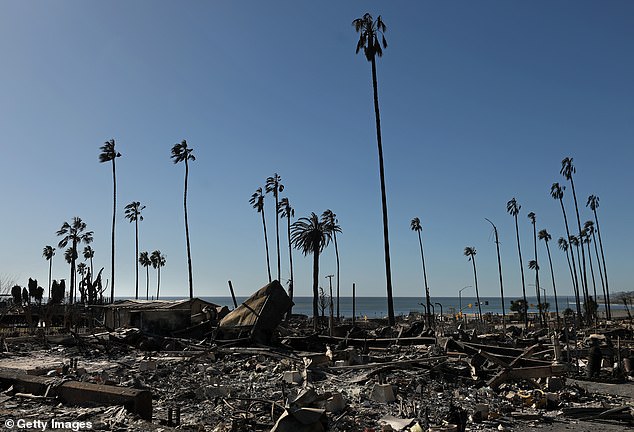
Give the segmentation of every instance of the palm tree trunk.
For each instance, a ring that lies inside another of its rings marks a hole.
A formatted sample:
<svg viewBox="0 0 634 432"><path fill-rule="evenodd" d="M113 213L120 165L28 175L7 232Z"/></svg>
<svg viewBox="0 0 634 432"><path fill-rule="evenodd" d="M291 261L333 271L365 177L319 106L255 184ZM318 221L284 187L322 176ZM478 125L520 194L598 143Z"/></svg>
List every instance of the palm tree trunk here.
<svg viewBox="0 0 634 432"><path fill-rule="evenodd" d="M432 326L431 306L430 295L429 288L427 282L426 269L423 250L422 239L420 232L421 231L417 231L418 234L419 244L421 255L422 265L424 280L424 284L426 299L426 306L427 324L430 329Z"/></svg>
<svg viewBox="0 0 634 432"><path fill-rule="evenodd" d="M52 269L52 256L49 260L49 281L48 298L50 302L51 296L51 287Z"/></svg>
<svg viewBox="0 0 634 432"><path fill-rule="evenodd" d="M598 326L598 301L596 287L596 281L593 268L591 252L590 245L591 244L587 243L588 255L588 259L593 287L594 301L596 302L597 306L595 313L595 319Z"/></svg>
<svg viewBox="0 0 634 432"><path fill-rule="evenodd" d="M288 242L289 250L290 272L290 279L288 291L288 294L291 301L291 306L287 315L290 318L292 315L292 307L293 303L292 303L294 291L293 287L294 283L293 266L292 254L291 233L290 229L291 225L290 218L290 212L287 217L288 223Z"/></svg>
<svg viewBox="0 0 634 432"><path fill-rule="evenodd" d="M317 331L318 327L319 314L318 309L318 303L319 293L318 289L319 277L319 246L317 245L313 251L313 323L314 331Z"/></svg>
<svg viewBox="0 0 634 432"><path fill-rule="evenodd" d="M573 282L573 288L575 292L575 297L577 313L580 320L582 316L579 294L579 284L576 267L575 263L574 254L572 250L572 244L570 244L570 233L566 215L565 208L563 203L563 199L559 199L565 223L567 238L569 244L570 256L571 256L573 273L574 277Z"/></svg>
<svg viewBox="0 0 634 432"><path fill-rule="evenodd" d="M157 300L159 299L160 289L160 264L157 268Z"/></svg>
<svg viewBox="0 0 634 432"><path fill-rule="evenodd" d="M544 323L543 318L542 305L540 289L539 284L539 270L537 250L537 237L536 226L533 222L534 240L535 267L536 276L535 283L537 296L539 319L540 324L542 327Z"/></svg>
<svg viewBox="0 0 634 432"><path fill-rule="evenodd" d="M264 232L265 245L266 253L267 267L269 284L272 280L271 274L270 263L269 253L268 240L266 225L264 213L264 209L262 209L261 213Z"/></svg>
<svg viewBox="0 0 634 432"><path fill-rule="evenodd" d="M503 329L506 333L505 314L505 303L503 285L502 268L501 263L501 259L499 245L499 239L498 232L496 226L492 222L487 219L493 226L494 230L497 256L500 287L501 298L502 310L502 319Z"/></svg>
<svg viewBox="0 0 634 432"><path fill-rule="evenodd" d="M137 216L137 220L135 220L135 260L136 264L135 279L135 299L138 300L139 290L139 263L138 258L139 254L138 249L139 242L138 227L138 214Z"/></svg>
<svg viewBox="0 0 634 432"><path fill-rule="evenodd" d="M519 261L521 273L521 277L523 296L524 303L528 310L528 303L526 297L525 279L524 274L523 265L520 242L517 215L513 216L515 217L516 236L518 248ZM524 320L525 328L529 327L528 326L528 314L527 311L524 315Z"/></svg>
<svg viewBox="0 0 634 432"><path fill-rule="evenodd" d="M593 211L595 219L596 229L598 235L602 261L603 267L603 271L605 278L605 289L607 300L608 319L611 319L611 312L609 292L608 276L603 247L602 240L596 208Z"/></svg>
<svg viewBox="0 0 634 432"><path fill-rule="evenodd" d="M606 312L606 319L609 319L608 307L608 303L606 293L606 287L602 269L601 262L599 255L596 238L594 231L593 232L593 241L597 263L598 268L602 287L602 291L604 299L604 305Z"/></svg>
<svg viewBox="0 0 634 432"><path fill-rule="evenodd" d="M380 178L381 188L382 210L385 257L386 275L386 281L388 316L389 325L394 327L395 323L391 274L388 225L388 216L386 195L384 169L380 122L380 116L378 99L377 80L376 65L375 58L373 55L371 60L372 72L372 76L374 103L376 126L377 141L379 158Z"/></svg>
<svg viewBox="0 0 634 432"><path fill-rule="evenodd" d="M189 294L191 300L193 297L193 281L192 268L191 255L190 242L188 222L187 203L188 177L188 160L186 155L185 160L185 175L184 198L184 215L185 221L186 241L188 261Z"/></svg>
<svg viewBox="0 0 634 432"><path fill-rule="evenodd" d="M584 301L588 302L588 296L589 296L586 266L585 252L584 251L583 244L581 245L582 280L584 292ZM583 238L579 215L578 206L574 184L572 174L570 180L573 196L575 207L577 223L578 223L579 241L582 242ZM585 312L589 312L588 306Z"/></svg>
<svg viewBox="0 0 634 432"><path fill-rule="evenodd" d="M146 266L146 300L149 300L149 266Z"/></svg>
<svg viewBox="0 0 634 432"><path fill-rule="evenodd" d="M116 173L115 162L116 156L112 160L113 187L113 211L111 237L111 294L110 303L114 303L115 293L115 235L116 213Z"/></svg>
<svg viewBox="0 0 634 432"><path fill-rule="evenodd" d="M482 322L481 302L480 301L478 285L477 280L477 274L475 260L475 255L471 255L472 263L473 264L474 276L475 287L478 305L479 317L479 321Z"/></svg>
<svg viewBox="0 0 634 432"><path fill-rule="evenodd" d="M555 302L557 325L559 328L560 319L558 305L558 300L555 281L554 273L549 245L547 240L545 241L546 245L551 275L553 285L553 289Z"/></svg>
<svg viewBox="0 0 634 432"><path fill-rule="evenodd" d="M336 312L337 320L340 321L340 284L339 280L340 274L340 266L338 248L336 233L337 232L333 232L333 236L335 249L336 259L336 278L337 276L336 291L337 299Z"/></svg>
<svg viewBox="0 0 634 432"><path fill-rule="evenodd" d="M278 282L281 282L281 270L280 251L279 228L279 217L278 215L279 209L278 192L276 188L274 192L276 205L275 214L276 236L277 265L277 278Z"/></svg>
<svg viewBox="0 0 634 432"><path fill-rule="evenodd" d="M75 257L74 259L76 249L76 245L75 241L73 241L72 248L71 264L70 285L70 298L69 300L70 304L74 304L75 290L75 278L76 280L75 272L76 274Z"/></svg>

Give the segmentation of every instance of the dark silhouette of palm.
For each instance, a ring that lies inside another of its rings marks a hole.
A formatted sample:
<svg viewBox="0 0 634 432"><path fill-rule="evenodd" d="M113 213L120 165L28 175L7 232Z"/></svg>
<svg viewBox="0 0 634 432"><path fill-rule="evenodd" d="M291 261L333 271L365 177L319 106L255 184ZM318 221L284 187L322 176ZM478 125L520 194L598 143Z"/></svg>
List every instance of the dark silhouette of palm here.
<svg viewBox="0 0 634 432"><path fill-rule="evenodd" d="M48 245L43 248L43 252L42 256L49 262L48 294L48 298L50 301L51 297L51 289L52 267L52 259L55 254L55 248L49 245Z"/></svg>
<svg viewBox="0 0 634 432"><path fill-rule="evenodd" d="M279 193L284 190L284 186L280 182L281 178L276 172L272 177L268 177L266 181L265 188L265 193L273 193L275 200L275 212L276 216L275 220L276 226L276 241L277 263L277 280L280 281L281 279L280 273L281 273L280 247L279 236L279 211L280 207L279 198Z"/></svg>
<svg viewBox="0 0 634 432"><path fill-rule="evenodd" d="M90 260L90 272L91 278L94 277L93 266L94 251L90 245L86 245L88 246L85 246L83 252L83 256L85 260Z"/></svg>
<svg viewBox="0 0 634 432"><path fill-rule="evenodd" d="M560 323L560 319L558 305L558 300L555 280L550 249L549 246L549 242L552 238L552 237L545 228L538 232L538 239L544 241L546 246L550 269L554 296L557 321L558 327Z"/></svg>
<svg viewBox="0 0 634 432"><path fill-rule="evenodd" d="M317 331L317 326L319 318L318 304L319 294L319 258L322 251L330 242L332 235L332 230L337 229L320 220L314 212L309 218L301 218L292 224L291 229L291 241L294 247L302 252L305 256L309 254L313 254L313 322L314 330Z"/></svg>
<svg viewBox="0 0 634 432"><path fill-rule="evenodd" d="M115 139L110 140L105 142L104 145L100 147L101 152L99 158L100 163L112 162L113 190L113 211L111 237L111 296L110 303L114 302L115 294L115 236L116 214L116 171L115 162L116 158L121 157L121 153L115 150Z"/></svg>
<svg viewBox="0 0 634 432"><path fill-rule="evenodd" d="M160 291L160 275L161 267L165 266L166 262L166 257L158 250L156 250L151 253L150 259L153 268L157 269L157 294L156 298L159 299Z"/></svg>
<svg viewBox="0 0 634 432"><path fill-rule="evenodd" d="M74 217L70 223L64 222L60 229L56 233L58 237L62 237L58 244L58 247L63 248L70 244L70 256L66 259L70 258L71 271L70 272L70 303L74 303L75 289L75 284L76 260L78 256L77 248L80 243L90 244L93 240L93 231L86 231L87 225L78 217Z"/></svg>
<svg viewBox="0 0 634 432"><path fill-rule="evenodd" d="M542 316L543 316L542 309L542 305L540 289L539 280L539 270L537 250L537 239L536 220L536 216L534 212L530 212L527 216L531 222L533 227L534 247L534 257L535 265L530 269L535 270L535 283L537 298L539 314L540 325L543 325L543 321Z"/></svg>
<svg viewBox="0 0 634 432"><path fill-rule="evenodd" d="M499 237L497 228L489 218L485 218L493 227L495 239L497 256L500 287L501 298L502 312L502 317L503 331L506 332L505 317L505 304L503 282L501 260L499 244Z"/></svg>
<svg viewBox="0 0 634 432"><path fill-rule="evenodd" d="M287 218L287 231L288 243L289 255L290 275L288 293L290 299L293 300L293 285L294 281L293 266L292 252L291 233L291 220L294 216L294 209L290 205L288 198L285 197L281 199L278 211L281 218ZM292 306L286 316L290 318L292 314Z"/></svg>
<svg viewBox="0 0 634 432"><path fill-rule="evenodd" d="M323 222L329 224L332 233L335 250L336 258L336 292L337 300L336 311L337 319L340 320L340 262L339 258L337 238L336 233L338 232L342 232L340 225L338 225L338 220L335 214L329 209L323 212L321 217Z"/></svg>
<svg viewBox="0 0 634 432"><path fill-rule="evenodd" d="M529 260L528 265L529 270L533 270L537 273L539 270L539 266L536 260ZM538 313L540 321L540 325L544 324L543 323L542 316L542 305L541 298L538 297L537 302L538 300Z"/></svg>
<svg viewBox="0 0 634 432"><path fill-rule="evenodd" d="M270 262L267 231L266 222L264 212L264 196L261 186L252 195L249 202L256 211L261 214L262 224L263 224L265 245L266 256L268 276L269 284L272 280L270 266Z"/></svg>
<svg viewBox="0 0 634 432"><path fill-rule="evenodd" d="M518 222L518 216L521 206L517 202L515 198L513 198L507 202L507 211L510 215L514 217L519 260L521 275L522 289L524 304L528 305L526 297L525 279L524 274L523 263L521 251ZM524 314L524 318L525 328L527 328L528 323L528 319L527 314Z"/></svg>
<svg viewBox="0 0 634 432"><path fill-rule="evenodd" d="M464 254L473 265L475 288L477 299L479 315L479 321L482 322L481 301L480 303L478 284L476 266L475 259L476 253L476 249L473 247L465 247Z"/></svg>
<svg viewBox="0 0 634 432"><path fill-rule="evenodd" d="M419 244L421 256L423 273L423 277L424 287L426 299L426 312L427 324L431 329L432 325L431 304L429 286L428 286L426 270L421 232L422 228L419 217L416 217L411 220L410 225L411 230L415 231L418 235Z"/></svg>
<svg viewBox="0 0 634 432"><path fill-rule="evenodd" d="M137 201L134 201L125 206L125 217L130 223L135 222L135 261L136 265L135 278L135 299L139 300L138 299L139 287L139 263L138 259L139 253L139 243L138 222L143 221L143 217L141 213L145 206L141 205L141 203Z"/></svg>
<svg viewBox="0 0 634 432"><path fill-rule="evenodd" d="M176 164L184 161L185 167L184 192L184 199L183 199L187 251L188 263L188 273L189 291L190 299L193 299L193 279L192 266L190 242L188 221L187 204L189 161L195 161L195 157L193 154L193 149L188 147L186 140L182 140L182 142L174 145L171 150L171 157L175 165Z"/></svg>
<svg viewBox="0 0 634 432"><path fill-rule="evenodd" d="M573 164L573 158L567 157L562 160L562 167L560 172L570 183L573 195L573 199L575 206L576 217L578 226L578 233L580 239L582 236L582 231L575 189L573 178L573 174L577 172ZM582 284L584 296L584 303L587 304L589 295L586 268L586 262L584 248L581 246L581 256ZM587 313L590 309L586 307L586 311Z"/></svg>
<svg viewBox="0 0 634 432"><path fill-rule="evenodd" d="M568 254L569 242L565 239L570 237L569 224L568 226L567 216L563 202L565 187L556 182L552 184L550 193L552 198L559 201L563 216L566 230L566 238L561 239L559 240L564 240L566 249L563 249L563 242L558 245L563 250L565 250L568 258ZM574 253L570 252L570 260L572 264L573 288L575 295L576 306L578 317L581 318L581 306L579 292L579 284Z"/></svg>
<svg viewBox="0 0 634 432"><path fill-rule="evenodd" d="M566 255L568 265L574 292L577 298L579 292L576 290L575 279L575 275L573 269L571 265L571 260L569 254L569 242L563 237L558 238L558 245L559 249L563 251Z"/></svg>
<svg viewBox="0 0 634 432"><path fill-rule="evenodd" d="M139 253L139 257L138 261L142 266L146 268L146 300L149 300L149 268L152 264L149 254L147 251L146 251Z"/></svg>
<svg viewBox="0 0 634 432"><path fill-rule="evenodd" d="M383 229L385 257L387 301L389 326L393 326L395 322L391 274L390 254L389 247L388 216L385 182L382 141L381 136L380 115L378 97L378 90L376 66L376 57L382 57L383 49L388 47L384 34L386 27L380 15L375 21L370 14L366 13L362 18L355 19L352 23L359 36L356 48L356 54L362 49L366 58L371 64L373 91L375 118L379 163L382 206Z"/></svg>
<svg viewBox="0 0 634 432"><path fill-rule="evenodd" d="M599 206L599 197L591 194L588 198L586 205L588 207L593 211L595 222L595 229L598 237L599 243L599 248L601 252L601 260L603 271L605 283L605 292L607 300L607 318L611 320L611 313L610 300L609 289L608 276L604 252L602 240L601 232L598 219L597 210ZM596 247L596 240L595 245Z"/></svg>

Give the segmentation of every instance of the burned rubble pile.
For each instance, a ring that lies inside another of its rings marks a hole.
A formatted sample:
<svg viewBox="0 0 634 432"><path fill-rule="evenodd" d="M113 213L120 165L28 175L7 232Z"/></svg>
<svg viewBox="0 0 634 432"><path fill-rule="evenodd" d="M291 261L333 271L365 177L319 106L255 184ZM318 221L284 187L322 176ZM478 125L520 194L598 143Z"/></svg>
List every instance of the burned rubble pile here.
<svg viewBox="0 0 634 432"><path fill-rule="evenodd" d="M269 285L219 321L213 331L203 338L161 336L130 327L57 338L37 335L6 339L0 358L0 416L37 419L50 416L69 422L90 422L94 430L295 431L410 431L527 430L550 424L574 425L583 421L596 423L598 429L607 424L629 427L633 425L634 384L632 380L632 329L628 323L612 324L582 332L541 330L523 333L516 328L496 329L475 323L439 321L434 329L427 328L418 317L405 317L392 329L379 320L344 321L315 334L305 316L284 320L287 302Z"/></svg>

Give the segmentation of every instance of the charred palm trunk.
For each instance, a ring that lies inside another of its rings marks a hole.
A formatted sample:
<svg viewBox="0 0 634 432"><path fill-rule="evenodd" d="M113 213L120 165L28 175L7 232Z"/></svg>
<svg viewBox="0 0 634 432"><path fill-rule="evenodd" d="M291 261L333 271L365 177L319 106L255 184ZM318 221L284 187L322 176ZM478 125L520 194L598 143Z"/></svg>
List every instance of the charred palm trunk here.
<svg viewBox="0 0 634 432"><path fill-rule="evenodd" d="M539 281L539 270L537 248L537 237L536 226L533 222L534 240L534 245L535 267L535 280L537 296L538 308L540 326L544 326L544 322L543 315L544 315L543 310L541 297Z"/></svg>
<svg viewBox="0 0 634 432"><path fill-rule="evenodd" d="M269 251L268 240L267 231L264 213L264 209L262 208L261 214L263 226L265 243L266 256L267 264L268 278L270 284L272 280L270 265Z"/></svg>
<svg viewBox="0 0 634 432"><path fill-rule="evenodd" d="M186 154L185 161L185 175L184 198L184 217L185 221L186 241L188 261L188 268L189 290L189 294L191 300L193 297L193 281L192 266L191 255L190 242L188 222L187 203L188 177L188 157Z"/></svg>
<svg viewBox="0 0 634 432"><path fill-rule="evenodd" d="M554 273L549 245L547 240L545 241L546 245L551 275L553 286L553 290L555 302L557 325L559 328L560 322L560 318L558 304L558 300L555 281Z"/></svg>
<svg viewBox="0 0 634 432"><path fill-rule="evenodd" d="M593 286L593 290L594 300L596 302L597 306L596 310L593 311L595 320L597 325L598 325L599 316L598 315L598 300L596 288L596 281L593 267L591 251L589 242L585 244L587 244L588 254L588 261L590 269L591 278Z"/></svg>
<svg viewBox="0 0 634 432"><path fill-rule="evenodd" d="M149 268L150 267L146 266L146 300L149 300Z"/></svg>
<svg viewBox="0 0 634 432"><path fill-rule="evenodd" d="M582 277L582 284L584 292L584 300L586 303L586 312L588 315L590 311L588 301L589 294L586 267L586 261L584 249L581 243L581 255ZM583 232L581 226L577 200L576 195L574 183L573 179L571 174L570 180L573 196L575 207L577 223L578 223L579 241L582 242L583 238Z"/></svg>
<svg viewBox="0 0 634 432"><path fill-rule="evenodd" d="M318 329L319 314L318 310L319 288L318 290L319 276L319 245L316 245L313 251L313 325L315 333Z"/></svg>
<svg viewBox="0 0 634 432"><path fill-rule="evenodd" d="M157 300L159 299L160 291L160 264L157 268Z"/></svg>
<svg viewBox="0 0 634 432"><path fill-rule="evenodd" d="M431 308L431 304L430 293L427 281L426 270L422 241L420 231L418 231L418 236L421 255L422 265L424 280L424 284L426 299L426 311L427 325L431 328L433 324L432 315L430 314Z"/></svg>
<svg viewBox="0 0 634 432"><path fill-rule="evenodd" d="M524 304L526 305L526 309L528 309L528 304L526 296L525 280L521 250L519 232L518 224L517 215L514 216L515 219L516 237L518 248L519 263L521 272L521 276L522 288ZM524 316L524 320L525 328L528 328L528 315L527 310Z"/></svg>
<svg viewBox="0 0 634 432"><path fill-rule="evenodd" d="M333 231L333 236L335 249L336 261L336 275L337 279L336 286L336 295L337 299L336 308L336 312L337 320L340 320L340 284L339 280L340 274L340 268L339 259L338 246L337 241L336 232Z"/></svg>
<svg viewBox="0 0 634 432"><path fill-rule="evenodd" d="M276 236L276 241L277 263L277 280L281 282L281 274L280 276L281 270L280 250L279 231L279 208L278 191L277 186L274 191L276 208L275 211Z"/></svg>
<svg viewBox="0 0 634 432"><path fill-rule="evenodd" d="M385 182L383 156L383 152L381 136L379 104L378 100L377 79L375 56L371 57L373 91L377 140L379 159L380 176L382 207L383 231L384 240L386 277L388 317L389 325L394 326L395 320L391 274L391 269L389 245L388 220L388 215Z"/></svg>
<svg viewBox="0 0 634 432"><path fill-rule="evenodd" d="M138 300L139 290L139 265L138 258L139 254L138 249L139 240L138 229L138 214L137 216L137 220L135 220L135 261L136 265L135 272L135 299Z"/></svg>
<svg viewBox="0 0 634 432"><path fill-rule="evenodd" d="M607 302L608 319L611 319L611 312L609 291L608 276L603 247L601 234L596 208L593 211L595 219L596 229L599 241L600 248L601 252L601 258L603 266L603 270L605 278L605 290Z"/></svg>
<svg viewBox="0 0 634 432"><path fill-rule="evenodd" d="M479 317L479 321L482 322L481 302L480 301L478 285L477 279L477 275L475 259L475 255L471 255L471 258L473 266L474 275L475 289L477 298L478 306Z"/></svg>
<svg viewBox="0 0 634 432"><path fill-rule="evenodd" d="M570 255L572 263L572 269L574 277L573 280L573 286L575 293L575 298L577 313L580 320L582 316L581 308L579 290L579 284L575 262L574 256L574 252L572 250L572 246L569 242ZM567 241L570 242L571 237L567 220L567 216L565 210L563 199L559 199L561 206L565 224L567 237Z"/></svg>
<svg viewBox="0 0 634 432"><path fill-rule="evenodd" d="M290 218L290 213L287 218L288 220L288 243L289 251L290 273L290 278L288 292L289 297L291 301L291 306L289 309L287 316L289 319L292 315L292 304L294 291L293 287L294 283L293 266L292 253L291 234L290 225L291 227Z"/></svg>
<svg viewBox="0 0 634 432"><path fill-rule="evenodd" d="M602 289L603 296L604 300L604 305L606 313L606 319L609 319L608 306L608 302L606 294L606 288L605 281L602 269L601 262L599 255L596 238L594 231L592 233L593 237L593 241L597 263Z"/></svg>
<svg viewBox="0 0 634 432"><path fill-rule="evenodd" d="M116 157L112 157L112 162L113 186L113 214L112 219L111 242L111 294L110 303L113 303L115 298L115 236L116 214L116 172L115 161Z"/></svg>

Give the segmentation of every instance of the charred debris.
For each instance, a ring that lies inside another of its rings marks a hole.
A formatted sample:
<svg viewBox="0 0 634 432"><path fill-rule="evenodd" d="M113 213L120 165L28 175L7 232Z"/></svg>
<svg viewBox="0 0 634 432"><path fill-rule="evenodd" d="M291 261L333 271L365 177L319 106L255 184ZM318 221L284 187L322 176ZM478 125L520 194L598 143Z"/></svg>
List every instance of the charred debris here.
<svg viewBox="0 0 634 432"><path fill-rule="evenodd" d="M589 424L598 428L634 426L634 344L631 320L600 322L585 328L573 322L549 322L524 329L522 323L498 323L439 317L430 327L424 316L413 315L402 317L393 328L383 320L340 320L320 323L322 331L316 332L305 316L286 317L292 303L282 286L275 280L232 309L196 299L177 301L124 301L88 308L78 305L47 312L49 321L64 326L24 327L10 310L3 312L0 351L0 412L3 417L40 418L45 415L64 421L88 421L101 430L291 431L409 431L528 430L535 428Z"/></svg>

